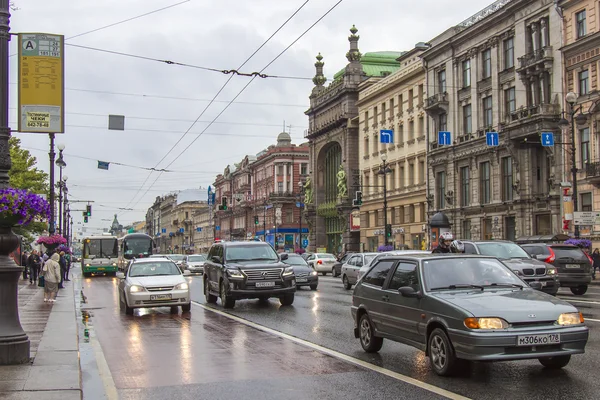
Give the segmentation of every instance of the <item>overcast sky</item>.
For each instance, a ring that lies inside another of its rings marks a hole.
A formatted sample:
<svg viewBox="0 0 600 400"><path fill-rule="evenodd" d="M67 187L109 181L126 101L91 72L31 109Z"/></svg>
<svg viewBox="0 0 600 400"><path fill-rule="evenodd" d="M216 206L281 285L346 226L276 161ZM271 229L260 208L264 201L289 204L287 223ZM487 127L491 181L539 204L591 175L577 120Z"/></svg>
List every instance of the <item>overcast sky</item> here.
<svg viewBox="0 0 600 400"><path fill-rule="evenodd" d="M210 123L252 78L235 76L197 123L158 167L178 171L160 175L146 170L112 164L108 171L97 169L97 160L154 168L198 117L229 77L221 73L145 60L74 47L68 44L85 46L216 69L235 69L261 45L305 0L191 0L159 12L70 39L70 37L178 3L184 0L14 0L18 9L11 14L11 33L38 32L62 34L67 38L65 50L65 135L58 135L57 143L65 143L66 174L72 199L95 200L90 227L107 227L116 212L122 225L144 219L146 211L157 196L176 190L208 186L225 167L274 143L284 124L291 125L292 142L300 144L308 124L304 113L313 84L310 80L257 78L209 128ZM326 77L330 77L346 65L349 29L354 23L359 30L361 52L390 50L401 51L412 49L417 42L428 41L452 25L456 25L486 6L486 2L471 0L371 1L345 0L264 72L273 75L311 78L314 74L314 57L320 51L324 57ZM258 72L339 0L311 0L241 71ZM48 135L14 133L38 160L38 167L48 171ZM14 130L17 125L17 56L11 58L10 122ZM107 130L108 114L126 115L126 131ZM10 54L16 53L17 39L13 37ZM75 221L82 221L81 213L76 212ZM133 208L129 212L118 208Z"/></svg>

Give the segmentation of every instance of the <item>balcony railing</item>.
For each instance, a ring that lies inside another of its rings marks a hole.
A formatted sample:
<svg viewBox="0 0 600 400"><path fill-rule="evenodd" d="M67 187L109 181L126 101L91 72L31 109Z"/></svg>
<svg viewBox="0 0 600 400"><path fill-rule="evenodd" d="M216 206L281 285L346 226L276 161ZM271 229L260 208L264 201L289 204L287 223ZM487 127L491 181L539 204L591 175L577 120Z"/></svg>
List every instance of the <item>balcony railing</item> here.
<svg viewBox="0 0 600 400"><path fill-rule="evenodd" d="M523 69L532 66L536 65L538 63L546 61L553 61L552 49L553 51L552 46L547 46L527 54L524 56L518 58L519 64L519 69Z"/></svg>
<svg viewBox="0 0 600 400"><path fill-rule="evenodd" d="M586 179L587 178L594 182L600 182L600 162L594 162L590 163L585 164Z"/></svg>
<svg viewBox="0 0 600 400"><path fill-rule="evenodd" d="M445 111L448 104L448 95L447 91L442 93L438 93L426 99L425 110L432 112L438 112L441 110Z"/></svg>

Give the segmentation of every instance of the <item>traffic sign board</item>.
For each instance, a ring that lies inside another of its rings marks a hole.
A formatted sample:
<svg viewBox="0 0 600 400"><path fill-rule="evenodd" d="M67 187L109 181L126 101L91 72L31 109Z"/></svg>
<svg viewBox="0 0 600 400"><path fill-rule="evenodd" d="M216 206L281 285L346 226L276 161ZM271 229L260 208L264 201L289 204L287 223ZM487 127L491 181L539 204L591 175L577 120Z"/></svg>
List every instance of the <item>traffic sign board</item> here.
<svg viewBox="0 0 600 400"><path fill-rule="evenodd" d="M592 212L574 212L574 225L600 225L600 212L590 211Z"/></svg>
<svg viewBox="0 0 600 400"><path fill-rule="evenodd" d="M486 132L486 145L489 146L499 146L499 136L498 132Z"/></svg>
<svg viewBox="0 0 600 400"><path fill-rule="evenodd" d="M308 239L303 239L302 242L302 246L303 248L308 246Z"/></svg>
<svg viewBox="0 0 600 400"><path fill-rule="evenodd" d="M438 145L442 145L440 146L447 145L451 145L451 132L447 131L441 131L439 132L438 133Z"/></svg>
<svg viewBox="0 0 600 400"><path fill-rule="evenodd" d="M554 146L554 134L551 132L542 132L541 135L542 146L547 146L549 147Z"/></svg>
<svg viewBox="0 0 600 400"><path fill-rule="evenodd" d="M216 228L215 229L216 231L220 231L220 226L218 225L214 227Z"/></svg>
<svg viewBox="0 0 600 400"><path fill-rule="evenodd" d="M383 129L381 130L380 131L380 143L385 144L393 144L394 142L394 134L393 130L387 130Z"/></svg>

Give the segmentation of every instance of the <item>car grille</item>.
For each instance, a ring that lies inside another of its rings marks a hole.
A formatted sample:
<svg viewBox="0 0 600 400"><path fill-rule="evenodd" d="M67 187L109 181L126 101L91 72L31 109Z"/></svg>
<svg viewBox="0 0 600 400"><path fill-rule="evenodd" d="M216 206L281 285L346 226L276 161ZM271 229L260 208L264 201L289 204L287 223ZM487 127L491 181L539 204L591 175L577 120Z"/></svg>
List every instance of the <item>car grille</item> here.
<svg viewBox="0 0 600 400"><path fill-rule="evenodd" d="M300 272L300 273L295 274L297 278L305 278L309 276L309 273L304 272Z"/></svg>
<svg viewBox="0 0 600 400"><path fill-rule="evenodd" d="M511 324L513 328L522 328L543 327L554 327L555 325L555 321L534 321L530 322L521 322L513 323Z"/></svg>
<svg viewBox="0 0 600 400"><path fill-rule="evenodd" d="M173 290L173 286L166 286L162 287L147 287L146 289L151 292L168 291L169 291Z"/></svg>
<svg viewBox="0 0 600 400"><path fill-rule="evenodd" d="M282 269L277 267L276 269L272 269L250 270L241 270L246 276L249 280L253 281L272 280L281 279Z"/></svg>
<svg viewBox="0 0 600 400"><path fill-rule="evenodd" d="M546 268L535 268L537 269L530 268L526 268L522 270L523 275L528 276L536 276L545 275L546 273Z"/></svg>

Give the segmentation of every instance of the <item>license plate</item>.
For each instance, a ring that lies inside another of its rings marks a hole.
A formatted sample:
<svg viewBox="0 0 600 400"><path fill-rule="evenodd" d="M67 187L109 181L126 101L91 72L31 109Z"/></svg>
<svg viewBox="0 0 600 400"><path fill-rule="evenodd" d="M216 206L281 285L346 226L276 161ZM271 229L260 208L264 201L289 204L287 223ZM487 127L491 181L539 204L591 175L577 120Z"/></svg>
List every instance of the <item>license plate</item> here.
<svg viewBox="0 0 600 400"><path fill-rule="evenodd" d="M517 341L517 346L526 346L547 345L556 344L560 343L560 334L546 334L542 335L536 335L518 336Z"/></svg>
<svg viewBox="0 0 600 400"><path fill-rule="evenodd" d="M578 264L568 264L567 263L566 268L580 268L580 265Z"/></svg>
<svg viewBox="0 0 600 400"><path fill-rule="evenodd" d="M308 279L304 278L297 278L297 282L302 283L308 282Z"/></svg>
<svg viewBox="0 0 600 400"><path fill-rule="evenodd" d="M547 282L543 281L540 281L541 286L544 287L547 285Z"/></svg>
<svg viewBox="0 0 600 400"><path fill-rule="evenodd" d="M170 294L161 294L157 295L152 295L150 296L150 300L170 300L172 299L172 295Z"/></svg>
<svg viewBox="0 0 600 400"><path fill-rule="evenodd" d="M256 287L273 287L275 286L275 282L257 282L256 285Z"/></svg>
<svg viewBox="0 0 600 400"><path fill-rule="evenodd" d="M98 271L105 270L105 268L103 267L98 267L97 269Z"/></svg>

